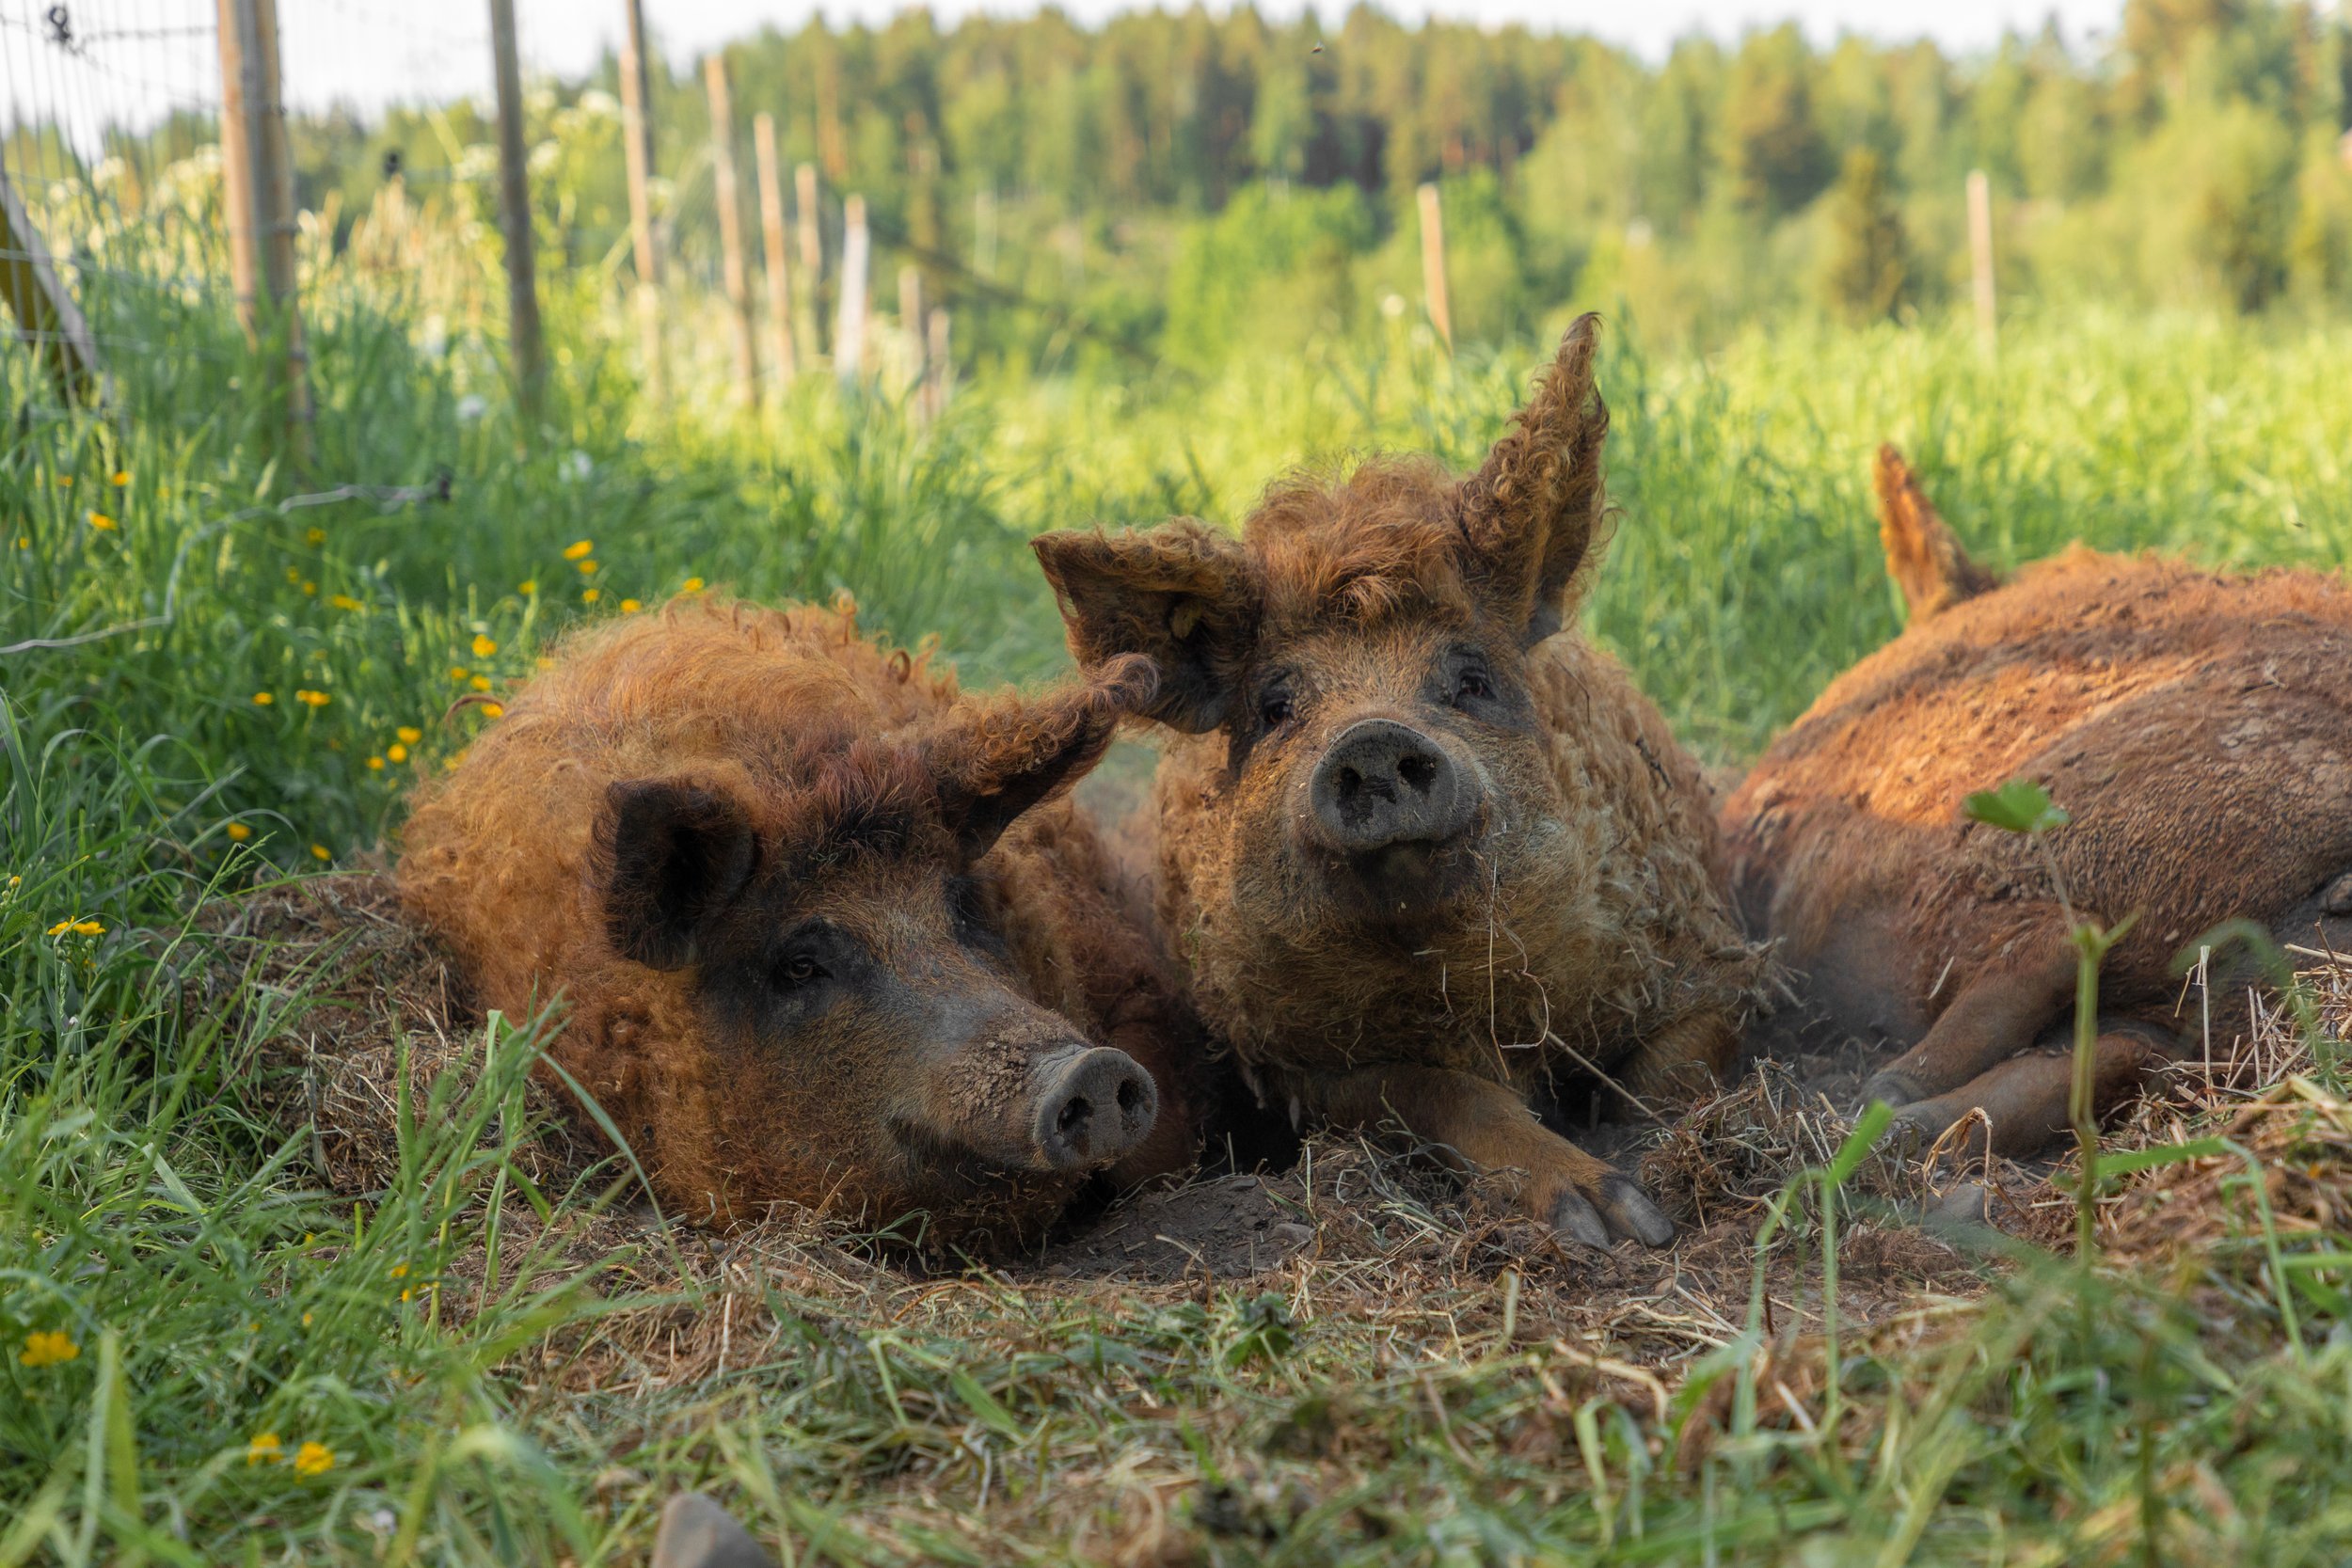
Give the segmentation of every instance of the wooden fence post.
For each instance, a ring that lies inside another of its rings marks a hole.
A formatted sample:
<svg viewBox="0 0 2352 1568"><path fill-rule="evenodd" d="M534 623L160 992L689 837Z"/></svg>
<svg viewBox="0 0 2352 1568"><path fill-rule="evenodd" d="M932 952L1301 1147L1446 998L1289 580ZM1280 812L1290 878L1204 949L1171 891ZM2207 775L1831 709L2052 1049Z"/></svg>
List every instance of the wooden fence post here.
<svg viewBox="0 0 2352 1568"><path fill-rule="evenodd" d="M93 338L85 318L54 266L43 239L5 171L0 166L0 296L17 320L19 337L56 382L61 397L70 403L77 396L105 396Z"/></svg>
<svg viewBox="0 0 2352 1568"><path fill-rule="evenodd" d="M659 299L660 265L651 213L649 184L655 166L649 72L641 0L624 0L627 26L620 77L631 232L637 281L633 292L648 388L658 398L663 396L666 379Z"/></svg>
<svg viewBox="0 0 2352 1568"><path fill-rule="evenodd" d="M1422 183L1418 192L1425 307L1433 327L1450 351L1454 342L1451 320L1439 187L1433 183Z"/></svg>
<svg viewBox="0 0 2352 1568"><path fill-rule="evenodd" d="M800 318L806 353L813 361L823 354L823 345L820 340L822 269L821 226L818 206L818 172L814 163L801 163L795 169L797 232L801 262Z"/></svg>
<svg viewBox="0 0 2352 1568"><path fill-rule="evenodd" d="M950 318L947 309L934 307L930 312L928 322L927 376L924 389L929 417L934 420L945 415L952 390L952 364L950 356Z"/></svg>
<svg viewBox="0 0 2352 1568"><path fill-rule="evenodd" d="M510 352L516 379L517 404L527 421L535 423L540 411L544 372L541 325L535 291L535 264L514 7L513 0L489 0L495 67L501 176L500 194L510 309Z"/></svg>
<svg viewBox="0 0 2352 1568"><path fill-rule="evenodd" d="M861 380L866 312L866 281L869 244L865 198L851 193L845 200L845 228L839 282L839 306L834 356L836 372L844 387L855 387Z"/></svg>
<svg viewBox="0 0 2352 1568"><path fill-rule="evenodd" d="M732 129L731 95L723 51L715 51L706 57L705 74L711 121L713 173L721 231L724 290L733 318L736 380L739 401L747 409L758 405L758 380L753 308L745 252Z"/></svg>
<svg viewBox="0 0 2352 1568"><path fill-rule="evenodd" d="M308 465L310 412L307 383L307 356L295 297L296 279L292 176L280 85L276 0L219 0L216 16L223 81L222 139L237 310L250 342L259 347L266 332L283 334L288 434L297 467Z"/></svg>
<svg viewBox="0 0 2352 1568"><path fill-rule="evenodd" d="M915 393L925 384L924 359L927 343L920 271L914 263L904 263L900 269L898 278L899 307L899 334L909 367L909 390ZM919 416L927 412L917 395L913 401Z"/></svg>
<svg viewBox="0 0 2352 1568"><path fill-rule="evenodd" d="M774 119L771 114L760 112L754 121L756 181L760 204L763 248L771 359L778 388L788 386L796 376L797 367L786 235L786 219L781 184Z"/></svg>
<svg viewBox="0 0 2352 1568"><path fill-rule="evenodd" d="M1966 190L1974 305L1979 337L1987 353L1997 352L1997 324L1994 246L1989 181L1985 172L1979 168L1967 174Z"/></svg>

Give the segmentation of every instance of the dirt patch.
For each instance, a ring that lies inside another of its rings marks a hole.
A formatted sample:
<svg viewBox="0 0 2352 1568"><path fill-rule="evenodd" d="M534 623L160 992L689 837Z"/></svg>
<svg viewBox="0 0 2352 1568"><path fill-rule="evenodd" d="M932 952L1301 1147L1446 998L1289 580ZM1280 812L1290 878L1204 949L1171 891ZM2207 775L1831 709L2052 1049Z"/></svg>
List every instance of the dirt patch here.
<svg viewBox="0 0 2352 1568"><path fill-rule="evenodd" d="M1078 1234L1047 1249L1032 1267L1011 1273L1047 1280L1078 1278L1158 1285L1188 1280L1229 1283L1272 1273L1315 1242L1315 1231L1304 1191L1294 1176L1232 1175L1136 1195L1117 1204Z"/></svg>

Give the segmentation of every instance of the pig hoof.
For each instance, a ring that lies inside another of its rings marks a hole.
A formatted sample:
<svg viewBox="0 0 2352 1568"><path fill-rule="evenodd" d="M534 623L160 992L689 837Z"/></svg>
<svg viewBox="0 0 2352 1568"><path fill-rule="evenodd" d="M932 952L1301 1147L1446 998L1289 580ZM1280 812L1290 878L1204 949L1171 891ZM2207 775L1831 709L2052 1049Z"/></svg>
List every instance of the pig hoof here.
<svg viewBox="0 0 2352 1568"><path fill-rule="evenodd" d="M663 1510L652 1560L652 1568L772 1568L772 1560L734 1519L707 1496L686 1492L673 1497Z"/></svg>
<svg viewBox="0 0 2352 1568"><path fill-rule="evenodd" d="M1866 1083L1860 1094L1858 1109L1867 1109L1873 1101L1883 1101L1891 1107L1899 1109L1926 1097L1920 1087L1903 1074L1890 1069L1878 1073Z"/></svg>
<svg viewBox="0 0 2352 1568"><path fill-rule="evenodd" d="M1553 1207L1549 1220L1552 1228L1595 1248L1606 1250L1611 1246L1610 1234L1598 1212L1585 1196L1572 1188L1560 1195Z"/></svg>
<svg viewBox="0 0 2352 1568"><path fill-rule="evenodd" d="M1633 1180L1622 1176L1611 1176L1601 1182L1599 1210L1613 1234L1630 1237L1652 1248L1663 1247L1675 1240L1675 1226Z"/></svg>

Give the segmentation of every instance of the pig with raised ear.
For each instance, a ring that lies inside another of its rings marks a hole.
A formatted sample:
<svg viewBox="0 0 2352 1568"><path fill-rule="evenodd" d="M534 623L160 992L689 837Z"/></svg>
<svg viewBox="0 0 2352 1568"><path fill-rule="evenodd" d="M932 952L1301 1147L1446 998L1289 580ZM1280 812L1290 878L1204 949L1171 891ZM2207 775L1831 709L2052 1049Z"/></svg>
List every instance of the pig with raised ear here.
<svg viewBox="0 0 2352 1568"><path fill-rule="evenodd" d="M700 597L582 635L515 697L453 773L421 791L397 874L405 902L453 948L483 1006L523 1019L560 998L566 1015L548 1053L608 1113L668 1208L695 1220L741 1221L787 1200L939 1243L978 1247L1031 1241L1093 1180L1127 1184L1191 1163L1196 1131L1184 1009L1090 824L1060 794L1100 758L1119 716L1150 694L1154 676L1139 658L1097 669L1089 681L1039 698L964 699L924 661L861 638L850 610L763 610Z"/></svg>
<svg viewBox="0 0 2352 1568"><path fill-rule="evenodd" d="M1608 414L1593 382L1597 324L1576 322L1529 404L1476 472L1457 481L1427 460L1376 459L1334 481L1297 477L1273 486L1235 536L1189 519L1131 533L1060 531L1035 541L1082 666L1100 673L1140 653L1161 673L1143 711L1170 732L1153 804L1159 915L1202 1014L1273 1102L1348 1127L1397 1121L1457 1163L1506 1181L1529 1216L1595 1245L1624 1235L1662 1245L1673 1227L1636 1185L1547 1125L1576 1096L1616 1092L1652 1103L1707 1086L1734 1047L1759 973L1718 884L1719 846L1705 778L1622 668L1572 629L1572 616L1597 567L1604 517L1601 458Z"/></svg>

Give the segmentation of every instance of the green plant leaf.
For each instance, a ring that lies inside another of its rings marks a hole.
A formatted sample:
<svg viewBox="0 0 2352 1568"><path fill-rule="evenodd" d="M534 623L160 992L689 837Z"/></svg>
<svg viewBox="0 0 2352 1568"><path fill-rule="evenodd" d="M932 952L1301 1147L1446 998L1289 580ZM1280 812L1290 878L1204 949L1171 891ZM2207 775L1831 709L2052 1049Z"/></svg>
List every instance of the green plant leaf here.
<svg viewBox="0 0 2352 1568"><path fill-rule="evenodd" d="M2027 834L2042 833L2066 825L2072 819L2067 812L2054 803L2041 785L2026 779L2015 779L1994 790L1973 793L1964 800L1963 811L1973 819L2008 832Z"/></svg>

